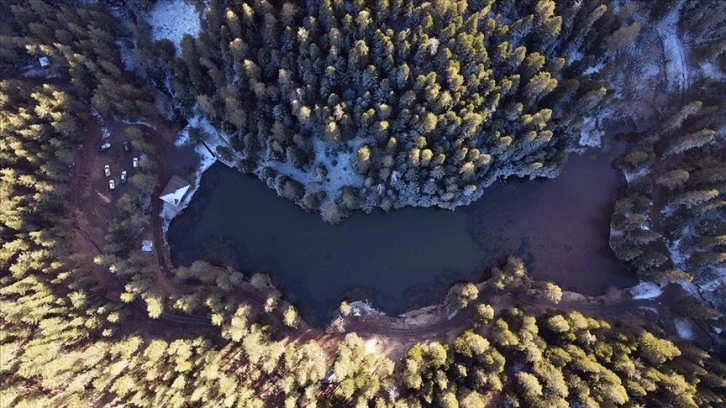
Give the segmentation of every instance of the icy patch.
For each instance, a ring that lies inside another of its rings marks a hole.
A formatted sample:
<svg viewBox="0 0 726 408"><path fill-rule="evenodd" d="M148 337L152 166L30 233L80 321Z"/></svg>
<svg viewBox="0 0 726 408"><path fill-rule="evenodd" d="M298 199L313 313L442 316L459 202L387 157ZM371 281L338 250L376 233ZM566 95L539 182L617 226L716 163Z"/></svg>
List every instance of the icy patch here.
<svg viewBox="0 0 726 408"><path fill-rule="evenodd" d="M682 339L690 340L694 340L695 336L691 322L686 319L682 318L675 318L674 321L675 327L678 334Z"/></svg>
<svg viewBox="0 0 726 408"><path fill-rule="evenodd" d="M188 34L196 38L200 31L200 17L194 6L183 0L166 0L156 4L149 14L148 21L152 28L152 40L157 41L163 39L168 39L178 47L184 35Z"/></svg>
<svg viewBox="0 0 726 408"><path fill-rule="evenodd" d="M597 126L596 119L592 117L586 117L583 124L581 128L580 134L579 145L585 147L600 147L602 138L605 134L604 131L598 130Z"/></svg>
<svg viewBox="0 0 726 408"><path fill-rule="evenodd" d="M641 281L639 284L629 289L630 292L633 299L637 300L650 299L656 298L662 294L663 290L661 287L654 283Z"/></svg>

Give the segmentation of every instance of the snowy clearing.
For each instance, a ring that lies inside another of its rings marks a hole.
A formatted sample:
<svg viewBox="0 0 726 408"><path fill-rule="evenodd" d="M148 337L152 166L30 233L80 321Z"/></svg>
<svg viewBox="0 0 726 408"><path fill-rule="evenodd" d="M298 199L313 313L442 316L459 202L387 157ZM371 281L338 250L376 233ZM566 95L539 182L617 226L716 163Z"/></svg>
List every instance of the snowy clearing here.
<svg viewBox="0 0 726 408"><path fill-rule="evenodd" d="M153 29L152 34L152 39L156 41L163 39L168 39L178 47L184 35L188 34L195 37L199 34L200 28L200 17L194 6L183 0L168 0L157 3L151 11L148 20Z"/></svg>
<svg viewBox="0 0 726 408"><path fill-rule="evenodd" d="M654 283L641 281L639 284L629 289L630 292L633 299L639 300L656 298L662 294L663 290L660 286Z"/></svg>
<svg viewBox="0 0 726 408"><path fill-rule="evenodd" d="M353 153L347 153L347 151L355 152L364 141L350 141L348 145L348 149L337 149L336 154L327 154L325 142L319 138L315 138L313 142L316 163L322 164L327 168L328 172L326 183L324 183L324 188L331 199L342 188L346 186L360 187L364 184L363 176L357 173L353 164Z"/></svg>

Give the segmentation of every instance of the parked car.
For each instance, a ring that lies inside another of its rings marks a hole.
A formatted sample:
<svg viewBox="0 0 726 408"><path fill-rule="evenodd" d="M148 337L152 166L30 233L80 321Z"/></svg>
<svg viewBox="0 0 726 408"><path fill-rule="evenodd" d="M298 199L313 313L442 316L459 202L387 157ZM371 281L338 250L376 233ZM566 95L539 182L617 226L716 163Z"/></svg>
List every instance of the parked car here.
<svg viewBox="0 0 726 408"><path fill-rule="evenodd" d="M122 145L125 152L130 152L131 148L129 142L127 141L123 141Z"/></svg>
<svg viewBox="0 0 726 408"><path fill-rule="evenodd" d="M105 142L107 143L103 143L99 148L99 152L103 152L109 150L111 147L111 143Z"/></svg>
<svg viewBox="0 0 726 408"><path fill-rule="evenodd" d="M125 170L121 172L120 178L120 182L123 184L125 184L127 180L127 170L126 172Z"/></svg>
<svg viewBox="0 0 726 408"><path fill-rule="evenodd" d="M133 168L137 168L139 164L139 160L138 157L134 157L132 161Z"/></svg>
<svg viewBox="0 0 726 408"><path fill-rule="evenodd" d="M110 177L111 176L111 172L110 167L108 164L104 166L104 173L106 177Z"/></svg>
<svg viewBox="0 0 726 408"><path fill-rule="evenodd" d="M109 181L109 189L111 190L115 190L115 183L113 179L112 179L110 180Z"/></svg>

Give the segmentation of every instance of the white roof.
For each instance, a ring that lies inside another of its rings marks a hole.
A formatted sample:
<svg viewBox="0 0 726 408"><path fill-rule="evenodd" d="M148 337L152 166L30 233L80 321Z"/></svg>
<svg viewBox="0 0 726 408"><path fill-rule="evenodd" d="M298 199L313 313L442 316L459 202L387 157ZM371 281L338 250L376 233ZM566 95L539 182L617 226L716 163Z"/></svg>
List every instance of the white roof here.
<svg viewBox="0 0 726 408"><path fill-rule="evenodd" d="M142 242L141 249L142 251L147 252L151 252L153 247L153 242L150 240L143 240Z"/></svg>
<svg viewBox="0 0 726 408"><path fill-rule="evenodd" d="M190 186L186 186L178 189L171 193L164 195L160 197L163 201L167 202L177 207L181 202L182 199L188 190L189 190Z"/></svg>
<svg viewBox="0 0 726 408"><path fill-rule="evenodd" d="M172 205L177 206L181 203L181 201L184 196L190 188L190 184L182 178L174 174L170 179L166 186L160 195L160 199Z"/></svg>
<svg viewBox="0 0 726 408"><path fill-rule="evenodd" d="M49 59L45 56L40 56L42 57L38 58L39 65L44 68L48 66L49 64Z"/></svg>

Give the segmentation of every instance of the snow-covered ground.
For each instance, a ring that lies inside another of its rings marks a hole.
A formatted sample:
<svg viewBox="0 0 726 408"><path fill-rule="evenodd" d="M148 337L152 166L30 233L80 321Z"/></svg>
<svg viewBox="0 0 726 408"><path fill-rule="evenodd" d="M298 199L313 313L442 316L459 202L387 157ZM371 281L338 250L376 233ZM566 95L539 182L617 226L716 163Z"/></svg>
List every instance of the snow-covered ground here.
<svg viewBox="0 0 726 408"><path fill-rule="evenodd" d="M315 157L314 163L305 170L295 167L291 163L274 160L266 160L259 166L272 169L291 178L306 187L306 191L325 191L329 201L335 199L339 191L344 187L349 186L358 188L363 186L365 178L356 171L354 164L354 154L363 142L362 140L350 140L345 147L337 147L334 152L330 151L323 140L319 138L313 138L313 149ZM318 180L314 170L321 166L327 168L327 175L324 180Z"/></svg>
<svg viewBox="0 0 726 408"><path fill-rule="evenodd" d="M660 286L654 283L650 282L641 281L639 284L629 289L630 292L633 299L639 300L648 299L652 299L658 297L662 294L663 290Z"/></svg>
<svg viewBox="0 0 726 408"><path fill-rule="evenodd" d="M723 71L719 68L719 66L711 62L706 63L701 63L700 67L702 75L712 80L719 81L723 81L726 77Z"/></svg>
<svg viewBox="0 0 726 408"><path fill-rule="evenodd" d="M678 234L674 234L674 237L679 237L668 243L667 248L668 248L671 260L673 263L675 268L681 271L686 271L686 262L690 255L684 254L681 250L680 246L683 239L691 237L691 230L690 226L685 226Z"/></svg>
<svg viewBox="0 0 726 408"><path fill-rule="evenodd" d="M324 165L328 170L327 181L325 187L329 197L334 197L338 190L346 186L360 187L365 182L363 178L355 169L353 161L353 156L363 142L360 140L355 140L348 142L349 148L353 153L347 153L346 149L338 150L337 154L326 155L326 148L325 143L322 139L316 138L313 143L316 162Z"/></svg>
<svg viewBox="0 0 726 408"><path fill-rule="evenodd" d="M650 167L644 167L635 172L630 172L626 170L623 170L623 173L626 180L629 185L631 184L635 181L648 174L650 169L648 168Z"/></svg>
<svg viewBox="0 0 726 408"><path fill-rule="evenodd" d="M355 301L348 304L351 308L351 315L356 317L365 316L382 316L386 314L373 307L365 301Z"/></svg>
<svg viewBox="0 0 726 408"><path fill-rule="evenodd" d="M689 78L689 69L686 60L685 51L679 36L677 24L680 18L680 6L676 6L667 17L658 24L657 30L662 39L666 63L666 74L669 90L683 92L688 89L690 83Z"/></svg>
<svg viewBox="0 0 726 408"><path fill-rule="evenodd" d="M152 28L152 39L156 41L163 39L168 39L178 47L184 35L187 34L196 37L199 33L201 26L200 16L194 6L184 0L165 0L157 3L149 14L148 21Z"/></svg>
<svg viewBox="0 0 726 408"><path fill-rule="evenodd" d="M600 63L600 64L595 65L587 68L583 73L583 74L587 75L591 75L599 72L605 65L604 63Z"/></svg>
<svg viewBox="0 0 726 408"><path fill-rule="evenodd" d="M220 147L226 148L233 151L228 141L228 138L215 129L202 115L198 114L188 119L188 127L180 134L174 144L178 146L191 143L190 137L187 130L191 127L194 127L203 130L203 135L204 143L216 157L216 160L218 160L230 167L235 167L235 163L232 161L226 160L218 155L217 149Z"/></svg>
<svg viewBox="0 0 726 408"><path fill-rule="evenodd" d="M596 117L586 117L582 127L580 133L579 145L585 147L601 147L602 138L606 132L598 129Z"/></svg>
<svg viewBox="0 0 726 408"><path fill-rule="evenodd" d="M675 318L674 321L675 327L678 334L682 339L691 340L695 340L695 335L693 329L692 323L688 319L680 318Z"/></svg>
<svg viewBox="0 0 726 408"><path fill-rule="evenodd" d="M136 59L131 49L127 46L125 42L119 39L116 42L120 54L120 58L125 70L132 73L137 65Z"/></svg>

